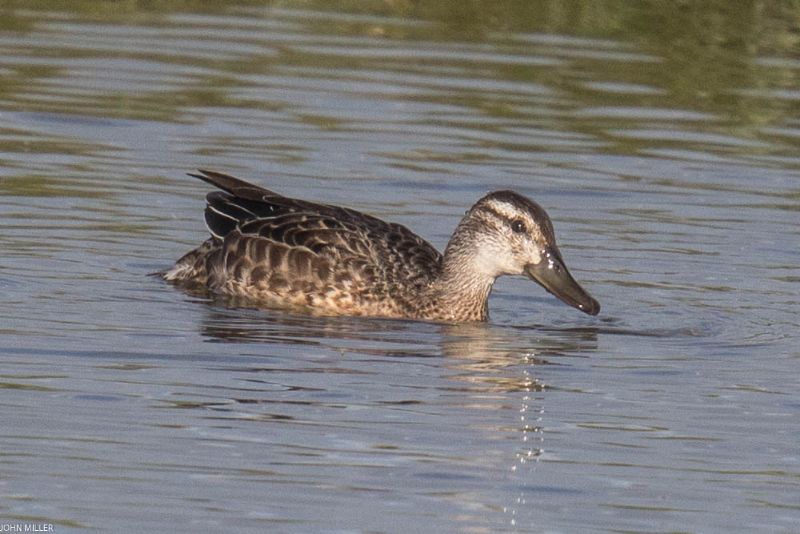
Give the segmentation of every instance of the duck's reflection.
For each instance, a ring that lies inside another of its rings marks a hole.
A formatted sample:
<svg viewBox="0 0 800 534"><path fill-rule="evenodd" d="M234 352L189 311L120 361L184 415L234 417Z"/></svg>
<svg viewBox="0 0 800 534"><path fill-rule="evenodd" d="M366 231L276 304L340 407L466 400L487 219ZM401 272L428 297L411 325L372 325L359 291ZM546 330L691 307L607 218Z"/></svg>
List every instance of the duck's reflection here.
<svg viewBox="0 0 800 534"><path fill-rule="evenodd" d="M211 342L240 343L272 343L326 347L337 351L386 357L445 357L439 367L447 371L447 379L463 383L464 392L526 392L543 388L527 372L534 365L551 365L555 358L585 355L597 349L598 330L594 328L570 328L501 326L481 323L477 324L451 325L399 320L350 317L324 317L294 314L278 311L208 306L201 327L202 334ZM508 370L518 366L526 372L522 375Z"/></svg>
<svg viewBox="0 0 800 534"><path fill-rule="evenodd" d="M554 328L537 325L524 326L500 326L482 323L453 325L391 319L317 316L239 307L232 306L230 301L226 301L227 307L208 305L201 327L201 333L211 341L238 343L257 343L277 341L282 343L337 346L337 341L371 341L405 345L406 351L386 345L369 353L383 353L387 356L410 355L445 356L473 361L475 370L508 362L508 355L534 353L542 357L571 355L593 351L597 345L598 329L593 327ZM531 363L545 363L535 358Z"/></svg>
<svg viewBox="0 0 800 534"><path fill-rule="evenodd" d="M544 423L547 386L537 378L537 369L549 365L563 365L571 358L584 356L597 349L598 330L590 328L517 327L489 324L447 325L409 321L296 315L279 312L209 306L201 331L211 342L307 345L315 350L334 351L354 356L348 364L355 370L363 370L362 365L385 365L388 358L432 358L431 364L426 367L437 390L432 398L446 398L446 406L425 405L425 409L449 410L448 406L456 406L454 417L464 417L468 425L502 449L500 453L505 459L498 474L521 489L502 506L508 521L515 523L519 518L518 513L525 505L532 472L544 450ZM395 386L406 377L387 376L388 386ZM341 361L337 361L337 369L341 372ZM368 356L366 362L357 355ZM431 395L429 390L419 395Z"/></svg>

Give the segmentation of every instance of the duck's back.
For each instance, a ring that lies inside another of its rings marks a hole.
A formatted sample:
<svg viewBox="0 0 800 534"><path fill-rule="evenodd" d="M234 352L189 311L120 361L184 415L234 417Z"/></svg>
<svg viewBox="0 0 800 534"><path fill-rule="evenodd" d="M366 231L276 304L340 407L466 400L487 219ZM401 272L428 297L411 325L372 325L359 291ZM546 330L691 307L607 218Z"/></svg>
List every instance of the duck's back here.
<svg viewBox="0 0 800 534"><path fill-rule="evenodd" d="M418 305L419 295L439 273L443 257L431 245L401 225L386 222L354 210L288 198L224 174L202 171L197 177L222 189L208 194L205 218L212 237L197 249L184 256L164 275L166 279L207 288L213 292L244 298L266 306L297 307L324 314L406 316Z"/></svg>

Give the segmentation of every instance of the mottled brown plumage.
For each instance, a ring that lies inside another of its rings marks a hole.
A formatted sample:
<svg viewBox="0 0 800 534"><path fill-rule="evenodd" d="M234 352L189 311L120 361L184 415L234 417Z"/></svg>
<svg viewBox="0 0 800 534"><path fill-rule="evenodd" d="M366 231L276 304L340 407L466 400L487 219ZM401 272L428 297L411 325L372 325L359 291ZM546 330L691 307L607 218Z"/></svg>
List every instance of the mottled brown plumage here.
<svg viewBox="0 0 800 534"><path fill-rule="evenodd" d="M513 191L500 191L484 196L467 213L458 226L443 255L424 240L402 225L386 222L354 210L288 198L225 174L202 170L193 175L221 189L208 194L205 218L212 237L177 261L176 266L161 274L165 279L189 287L209 289L212 293L241 297L257 306L286 308L326 315L364 315L452 322L481 321L488 317L487 300L495 279L502 274L527 274L556 295L587 313L596 314L600 307L571 277L561 261L549 218L541 207Z"/></svg>

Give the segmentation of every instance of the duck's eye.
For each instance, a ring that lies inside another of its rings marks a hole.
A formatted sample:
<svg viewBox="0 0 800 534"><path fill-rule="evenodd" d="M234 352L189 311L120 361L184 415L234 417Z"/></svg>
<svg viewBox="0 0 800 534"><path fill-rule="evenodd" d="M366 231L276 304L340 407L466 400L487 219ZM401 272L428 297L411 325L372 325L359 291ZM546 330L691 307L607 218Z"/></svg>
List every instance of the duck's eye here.
<svg viewBox="0 0 800 534"><path fill-rule="evenodd" d="M517 220L512 221L511 226L512 230L516 233L523 233L527 230L526 229L525 223L521 220L519 219L515 219Z"/></svg>

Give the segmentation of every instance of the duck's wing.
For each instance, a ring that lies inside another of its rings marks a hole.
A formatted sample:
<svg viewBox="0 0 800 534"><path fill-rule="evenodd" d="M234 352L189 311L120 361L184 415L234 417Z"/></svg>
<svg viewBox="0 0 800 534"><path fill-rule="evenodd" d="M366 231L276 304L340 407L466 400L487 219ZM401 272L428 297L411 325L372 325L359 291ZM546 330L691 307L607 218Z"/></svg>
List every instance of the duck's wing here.
<svg viewBox="0 0 800 534"><path fill-rule="evenodd" d="M237 238L256 243L253 247L302 249L318 257L327 258L335 263L353 262L394 272L399 277L405 272L427 276L441 265L441 254L429 243L402 225L387 222L351 209L321 204L290 198L222 173L202 170L193 175L223 190L208 193L205 215L207 225L214 238L221 240L233 232Z"/></svg>
<svg viewBox="0 0 800 534"><path fill-rule="evenodd" d="M197 174L189 174L223 190L211 192L207 196L207 206L205 212L205 220L211 234L219 240L238 227L259 219L274 220L286 215L302 213L311 218L329 219L365 228L385 227L390 225L379 219L351 209L317 203L286 197L270 190L244 181L229 175L213 171L199 170Z"/></svg>

